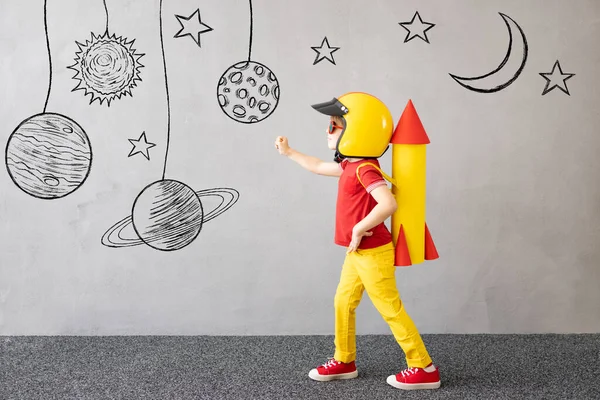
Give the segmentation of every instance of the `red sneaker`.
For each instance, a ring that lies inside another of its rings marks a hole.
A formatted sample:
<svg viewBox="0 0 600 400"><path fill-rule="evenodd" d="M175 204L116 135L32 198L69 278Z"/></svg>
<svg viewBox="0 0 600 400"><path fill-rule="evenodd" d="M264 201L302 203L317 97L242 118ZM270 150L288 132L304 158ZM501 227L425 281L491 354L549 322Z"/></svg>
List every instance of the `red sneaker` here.
<svg viewBox="0 0 600 400"><path fill-rule="evenodd" d="M387 383L397 388L406 390L429 389L436 389L440 387L441 383L438 368L431 364L424 369L422 368L408 368L395 375L390 375L387 379Z"/></svg>
<svg viewBox="0 0 600 400"><path fill-rule="evenodd" d="M354 361L347 363L343 363L331 358L330 358L328 362L314 369L309 372L309 377L314 380L321 381L329 381L337 379L350 379L358 377L358 372Z"/></svg>

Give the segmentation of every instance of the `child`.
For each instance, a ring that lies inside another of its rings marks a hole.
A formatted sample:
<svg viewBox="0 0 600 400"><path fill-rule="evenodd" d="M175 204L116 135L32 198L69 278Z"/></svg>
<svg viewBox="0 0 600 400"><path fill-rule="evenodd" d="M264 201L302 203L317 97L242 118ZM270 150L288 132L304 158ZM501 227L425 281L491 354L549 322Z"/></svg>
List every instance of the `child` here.
<svg viewBox="0 0 600 400"><path fill-rule="evenodd" d="M394 259L395 253L391 235L384 223L396 210L397 204L379 170L378 158L386 151L392 133L393 121L388 110L376 97L363 93L349 93L337 99L312 106L318 111L330 116L327 138L328 148L335 151L334 162L324 162L319 159L294 150L289 146L287 138L280 136L276 138L275 145L279 152L309 171L319 175L339 177L336 213L335 243L348 248L334 300L335 316L335 353L332 359L309 372L309 378L319 381L356 378L359 374L356 367L355 312L365 290L376 308L388 324L397 342L405 353L408 368L387 378L387 383L399 389L434 389L440 387L440 377L413 322L403 307L396 285ZM366 162L374 164L377 168L371 165L360 165Z"/></svg>

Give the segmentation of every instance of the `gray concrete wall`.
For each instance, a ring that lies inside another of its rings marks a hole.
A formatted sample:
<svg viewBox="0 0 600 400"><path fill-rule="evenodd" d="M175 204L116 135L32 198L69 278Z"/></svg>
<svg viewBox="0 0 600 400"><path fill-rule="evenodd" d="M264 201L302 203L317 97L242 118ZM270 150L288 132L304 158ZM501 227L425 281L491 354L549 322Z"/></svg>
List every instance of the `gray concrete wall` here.
<svg viewBox="0 0 600 400"><path fill-rule="evenodd" d="M279 98L267 95L271 110L256 123L241 123L232 113L233 91L224 110L220 107L216 84L231 65L249 58L249 1L163 1L162 30L169 94L167 104L158 1L107 1L108 32L128 41L92 39L107 30L103 1L48 0L46 12L52 71L50 88L43 1L2 0L0 24L0 134L7 156L0 177L0 333L4 335L257 334L331 334L333 330L333 298L345 250L333 244L336 179L312 175L275 152L273 139L285 134L294 148L330 161L324 131L327 120L309 106L349 91L366 91L381 97L397 120L411 98L431 140L427 155L427 220L441 258L397 271L398 286L407 309L422 333L600 332L600 197L599 72L600 3L592 0L562 1L280 1L253 0L252 60L272 70L277 82L258 76L272 90L279 84ZM358 334L390 332L366 295L358 311ZM450 76L476 77L495 70L509 51L510 56L502 69L489 77L459 82ZM198 7L203 25L188 23L176 16L190 17ZM404 25L417 13L431 28ZM183 228L173 237L164 234L169 220ZM541 73L551 73L557 60L564 75L554 74L549 85ZM314 51L326 37L336 52ZM149 186L164 177L182 184ZM380 162L391 173L390 151ZM201 31L199 43L189 33ZM178 208L168 207L174 197Z"/></svg>

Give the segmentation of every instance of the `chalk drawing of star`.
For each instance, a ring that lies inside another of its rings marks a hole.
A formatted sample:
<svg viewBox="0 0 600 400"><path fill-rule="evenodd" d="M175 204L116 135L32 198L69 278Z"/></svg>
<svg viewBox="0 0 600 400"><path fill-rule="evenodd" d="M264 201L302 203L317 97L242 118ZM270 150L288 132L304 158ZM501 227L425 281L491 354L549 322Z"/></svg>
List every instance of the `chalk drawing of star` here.
<svg viewBox="0 0 600 400"><path fill-rule="evenodd" d="M150 160L150 158L148 150L151 148L156 146L156 144L147 142L145 132L145 130L141 135L138 140L132 139L128 139L133 146L133 147L128 156L129 157L139 153L143 155L146 159Z"/></svg>
<svg viewBox="0 0 600 400"><path fill-rule="evenodd" d="M174 15L177 19L181 26L181 29L176 33L174 37L177 38L188 36L192 37L192 38L199 47L201 47L200 38L201 34L212 31L214 29L201 21L200 12L198 8L196 11L187 18L179 15Z"/></svg>
<svg viewBox="0 0 600 400"><path fill-rule="evenodd" d="M427 43L430 43L427 36L426 32L435 26L435 24L423 21L420 16L419 12L417 11L410 22L401 22L398 24L408 31L407 35L403 43L405 43L417 37L423 40ZM418 22L414 20L418 18Z"/></svg>
<svg viewBox="0 0 600 400"><path fill-rule="evenodd" d="M332 64L336 65L333 55L333 53L340 49L340 47L330 47L327 37L325 37L322 42L320 47L311 47L311 49L315 51L317 55L313 63L315 65L320 62L324 59L326 59L332 63Z"/></svg>
<svg viewBox="0 0 600 400"><path fill-rule="evenodd" d="M544 89L542 95L544 95L556 88L558 88L565 93L570 96L566 81L576 75L573 73L563 73L562 69L558 60L557 60L552 68L552 72L548 73L539 73L546 80L546 84Z"/></svg>

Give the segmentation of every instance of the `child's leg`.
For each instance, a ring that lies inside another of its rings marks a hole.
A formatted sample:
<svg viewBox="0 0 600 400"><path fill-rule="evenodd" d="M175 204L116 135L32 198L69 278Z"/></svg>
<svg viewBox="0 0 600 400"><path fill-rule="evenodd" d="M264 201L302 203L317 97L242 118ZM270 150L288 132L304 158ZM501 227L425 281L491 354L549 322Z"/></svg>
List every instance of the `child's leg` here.
<svg viewBox="0 0 600 400"><path fill-rule="evenodd" d="M424 368L432 362L419 333L414 323L403 306L396 286L393 244L375 249L361 250L356 254L355 261L356 269L364 285L368 295L376 308L388 324L397 342L405 353L408 367L417 367Z"/></svg>
<svg viewBox="0 0 600 400"><path fill-rule="evenodd" d="M348 363L355 360L356 356L355 319L355 310L360 303L364 288L352 257L347 256L343 265L339 283L336 292L334 300L335 316L335 352L334 356L335 360L345 363Z"/></svg>

